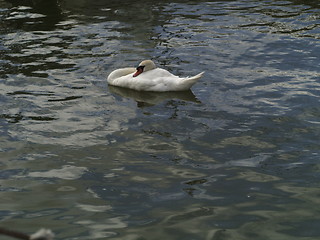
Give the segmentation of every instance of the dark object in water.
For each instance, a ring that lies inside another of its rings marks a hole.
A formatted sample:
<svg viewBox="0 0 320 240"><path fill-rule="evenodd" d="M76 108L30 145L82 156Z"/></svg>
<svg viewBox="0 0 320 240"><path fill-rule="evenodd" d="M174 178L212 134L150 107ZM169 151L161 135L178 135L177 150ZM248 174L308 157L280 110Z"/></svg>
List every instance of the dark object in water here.
<svg viewBox="0 0 320 240"><path fill-rule="evenodd" d="M28 240L52 240L54 236L54 234L48 229L41 229L35 233L34 234L30 235L16 231L7 229L0 227L0 235L4 235L12 237L17 239Z"/></svg>

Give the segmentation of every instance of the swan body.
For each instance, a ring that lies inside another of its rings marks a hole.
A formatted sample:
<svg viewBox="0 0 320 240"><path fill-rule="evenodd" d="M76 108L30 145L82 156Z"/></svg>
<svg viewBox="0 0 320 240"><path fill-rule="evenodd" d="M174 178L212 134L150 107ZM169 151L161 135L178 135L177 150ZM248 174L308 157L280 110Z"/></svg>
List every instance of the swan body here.
<svg viewBox="0 0 320 240"><path fill-rule="evenodd" d="M166 70L161 68L156 67L153 61L149 60L146 60L141 62L137 68L122 68L115 70L109 74L107 80L110 85L115 86L133 89L139 91L152 91L156 92L177 91L185 91L190 89L202 76L204 72L198 74L192 77L181 78L172 74Z"/></svg>

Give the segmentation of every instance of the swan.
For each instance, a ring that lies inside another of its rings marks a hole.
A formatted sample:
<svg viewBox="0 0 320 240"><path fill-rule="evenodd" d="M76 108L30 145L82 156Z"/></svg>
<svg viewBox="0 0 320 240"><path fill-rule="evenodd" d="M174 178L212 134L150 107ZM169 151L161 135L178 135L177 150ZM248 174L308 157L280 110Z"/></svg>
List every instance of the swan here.
<svg viewBox="0 0 320 240"><path fill-rule="evenodd" d="M202 72L192 77L181 78L172 74L168 71L164 69L156 67L155 63L151 60L144 60L139 64L137 68L131 68L133 67L116 69L110 73L107 79L108 83L113 86L122 87L132 89L139 91L152 91L156 92L179 91L185 91L190 89L202 76L204 72Z"/></svg>

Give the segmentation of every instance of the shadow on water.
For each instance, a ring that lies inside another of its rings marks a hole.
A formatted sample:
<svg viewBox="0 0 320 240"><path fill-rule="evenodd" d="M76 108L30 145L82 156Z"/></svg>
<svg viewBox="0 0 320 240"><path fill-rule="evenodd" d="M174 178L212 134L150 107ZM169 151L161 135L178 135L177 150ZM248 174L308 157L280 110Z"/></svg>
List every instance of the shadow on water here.
<svg viewBox="0 0 320 240"><path fill-rule="evenodd" d="M139 107L143 107L152 106L158 104L163 101L169 99L179 99L184 101L188 101L192 102L201 103L196 97L191 90L187 91L175 92L147 92L137 91L130 89L117 87L113 86L109 86L109 88L110 92L119 95L123 97L128 98L134 99L137 103L138 108Z"/></svg>
<svg viewBox="0 0 320 240"><path fill-rule="evenodd" d="M320 2L317 0L291 0L292 3L298 5L309 5L311 7L315 8L319 8L320 6Z"/></svg>
<svg viewBox="0 0 320 240"><path fill-rule="evenodd" d="M23 116L22 113L19 113L17 114L12 115L8 114L2 114L0 115L0 119L5 119L10 123L17 123L23 120L27 120L42 121L52 121L57 119L52 117L38 116Z"/></svg>
<svg viewBox="0 0 320 240"><path fill-rule="evenodd" d="M58 0L45 0L47 1L39 0L5 0L9 3L17 10L6 19L11 21L6 23L14 27L20 29L20 28L28 30L40 30L47 31L55 29L57 23L63 19L62 10L59 4ZM29 24L24 24L27 22Z"/></svg>

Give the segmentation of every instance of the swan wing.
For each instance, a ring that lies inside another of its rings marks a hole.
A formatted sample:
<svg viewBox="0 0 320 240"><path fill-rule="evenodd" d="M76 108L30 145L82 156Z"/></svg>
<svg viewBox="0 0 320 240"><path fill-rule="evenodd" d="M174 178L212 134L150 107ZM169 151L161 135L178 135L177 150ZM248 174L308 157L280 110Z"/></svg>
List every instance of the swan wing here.
<svg viewBox="0 0 320 240"><path fill-rule="evenodd" d="M186 91L190 89L202 76L204 72L203 72L191 77L181 78L173 75L168 77L160 77L156 79L153 80L154 83L149 91L157 91L161 92L168 91Z"/></svg>

